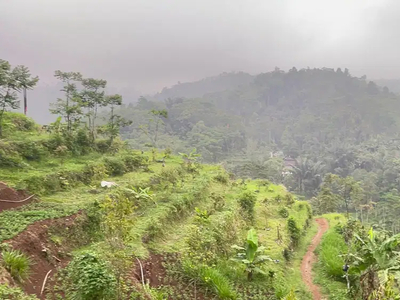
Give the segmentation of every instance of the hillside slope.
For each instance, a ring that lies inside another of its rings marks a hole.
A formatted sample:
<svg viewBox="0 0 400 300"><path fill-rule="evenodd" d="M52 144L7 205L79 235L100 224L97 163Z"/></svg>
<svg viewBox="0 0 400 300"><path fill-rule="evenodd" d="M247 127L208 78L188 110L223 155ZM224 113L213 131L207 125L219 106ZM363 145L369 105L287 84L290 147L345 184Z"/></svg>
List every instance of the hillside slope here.
<svg viewBox="0 0 400 300"><path fill-rule="evenodd" d="M316 228L311 223L311 209L307 202L296 200L283 186L260 180L232 180L222 167L214 165L201 165L192 154L183 159L154 151L148 154L122 148L111 155L94 152L79 156L64 157L50 156L30 160L18 150L27 147L19 147L10 152L6 161L14 159L20 164L2 169L0 179L16 188L23 188L26 194L36 194L36 200L21 207L0 212L2 251L4 268L1 273L0 295L18 295L18 286L42 299L55 299L61 295L69 299L84 291L90 292L90 284L95 281L97 286L106 283L105 287L93 289L93 293L101 292L109 299L117 295L123 299L134 297L146 299L196 299L213 299L217 296L222 299L281 299L293 289L300 299L311 299L301 280L299 265L310 235ZM259 247L265 246L262 254L272 258L259 265L260 270L232 260L236 251L232 246L249 244L249 238L257 237ZM20 146L44 147L51 136L34 128L30 131L11 134L3 141L13 145L19 135L29 135L30 139L18 142ZM28 272L29 283L10 269L10 262L4 261L13 251L22 251L20 255L29 257L32 274ZM82 277L84 264L105 277ZM103 179L118 185L111 188L101 188L100 183ZM75 280L76 271L80 274L79 285ZM255 229L255 235L247 235L250 228ZM45 293L40 292L45 282Z"/></svg>

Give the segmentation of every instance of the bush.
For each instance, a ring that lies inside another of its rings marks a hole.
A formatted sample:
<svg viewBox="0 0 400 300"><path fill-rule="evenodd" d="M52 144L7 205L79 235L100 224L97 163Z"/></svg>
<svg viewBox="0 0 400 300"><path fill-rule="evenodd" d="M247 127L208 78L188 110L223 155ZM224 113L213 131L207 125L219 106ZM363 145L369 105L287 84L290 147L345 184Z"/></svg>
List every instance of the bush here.
<svg viewBox="0 0 400 300"><path fill-rule="evenodd" d="M13 130L13 131L17 130L18 131L34 131L38 130L38 126L34 121L33 119L27 117L23 114L21 113L9 112L5 112L4 115L3 122L6 123L12 124Z"/></svg>
<svg viewBox="0 0 400 300"><path fill-rule="evenodd" d="M282 201L282 196L279 194L275 196L274 199L277 203L281 203Z"/></svg>
<svg viewBox="0 0 400 300"><path fill-rule="evenodd" d="M4 266L9 272L12 277L19 282L23 282L29 278L30 274L30 268L31 262L29 258L18 250L6 250L2 252L3 262Z"/></svg>
<svg viewBox="0 0 400 300"><path fill-rule="evenodd" d="M79 155L83 155L89 153L92 148L92 144L90 140L90 138L88 134L88 131L83 129L79 129L76 134L74 145L79 149L76 149L75 152L78 152L77 150L79 150Z"/></svg>
<svg viewBox="0 0 400 300"><path fill-rule="evenodd" d="M217 211L219 211L223 209L225 205L225 199L224 195L220 194L221 193L216 193L212 192L210 196L213 202L213 209Z"/></svg>
<svg viewBox="0 0 400 300"><path fill-rule="evenodd" d="M246 191L242 193L239 198L239 203L243 211L245 211L248 215L251 221L252 220L254 216L254 208L257 198L255 194L253 192L249 191Z"/></svg>
<svg viewBox="0 0 400 300"><path fill-rule="evenodd" d="M87 300L102 299L114 299L116 292L116 280L110 268L106 264L105 262L100 259L94 254L88 252L74 258L67 268L67 278L66 294L73 299Z"/></svg>
<svg viewBox="0 0 400 300"><path fill-rule="evenodd" d="M224 173L220 173L214 176L214 180L223 184L227 185L229 182L229 176L225 171Z"/></svg>
<svg viewBox="0 0 400 300"><path fill-rule="evenodd" d="M63 138L60 134L52 134L48 140L43 143L46 148L51 152L55 151L59 146L64 146L65 144L65 142Z"/></svg>
<svg viewBox="0 0 400 300"><path fill-rule="evenodd" d="M286 218L289 216L289 212L285 207L281 207L283 208L280 208L278 212L281 217Z"/></svg>
<svg viewBox="0 0 400 300"><path fill-rule="evenodd" d="M0 148L0 167L9 168L21 168L25 165L20 157L16 156L10 156L6 154Z"/></svg>
<svg viewBox="0 0 400 300"><path fill-rule="evenodd" d="M289 218L287 223L288 225L288 231L290 236L292 247L296 247L298 245L301 235L300 229L298 228L295 220L291 217L292 218Z"/></svg>
<svg viewBox="0 0 400 300"><path fill-rule="evenodd" d="M125 166L123 162L120 158L105 158L104 161L107 171L107 173L111 175L112 176L119 176L123 175L126 171Z"/></svg>
<svg viewBox="0 0 400 300"><path fill-rule="evenodd" d="M86 165L83 170L82 175L82 182L85 184L90 184L94 181L99 181L103 179L107 176L107 169L104 163L98 163L94 164Z"/></svg>
<svg viewBox="0 0 400 300"><path fill-rule="evenodd" d="M110 143L108 139L99 139L101 140L96 140L95 145L97 151L104 154L108 152L110 147Z"/></svg>
<svg viewBox="0 0 400 300"><path fill-rule="evenodd" d="M5 284L0 284L0 299L15 300L37 300L39 299L32 295L26 295L20 288L16 287L11 287Z"/></svg>
<svg viewBox="0 0 400 300"><path fill-rule="evenodd" d="M289 262L291 259L293 255L292 256L292 251L288 248L284 248L283 252L283 256L286 261Z"/></svg>
<svg viewBox="0 0 400 300"><path fill-rule="evenodd" d="M28 141L24 141L22 142L15 142L14 144L17 149L18 152L21 157L29 161L33 161L42 159L44 157L49 154L47 150L42 146L44 145L38 142Z"/></svg>
<svg viewBox="0 0 400 300"><path fill-rule="evenodd" d="M295 203L295 199L291 193L287 193L284 197L284 198L286 205L290 207L291 205Z"/></svg>
<svg viewBox="0 0 400 300"><path fill-rule="evenodd" d="M146 156L135 154L131 154L127 155L123 155L122 159L125 165L127 171L130 172L135 171L139 168L146 167L148 166L148 160Z"/></svg>

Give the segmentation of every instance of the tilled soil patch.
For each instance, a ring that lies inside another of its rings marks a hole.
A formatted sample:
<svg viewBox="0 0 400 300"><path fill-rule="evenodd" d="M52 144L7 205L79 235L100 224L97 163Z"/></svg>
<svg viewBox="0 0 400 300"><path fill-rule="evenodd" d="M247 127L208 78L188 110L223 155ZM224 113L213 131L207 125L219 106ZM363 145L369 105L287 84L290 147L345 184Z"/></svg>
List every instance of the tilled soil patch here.
<svg viewBox="0 0 400 300"><path fill-rule="evenodd" d="M74 221L79 214L79 213L68 217L46 220L37 222L31 225L24 231L12 239L3 242L10 244L15 249L17 249L29 256L33 263L31 267L31 277L22 286L26 293L30 294L34 294L40 299L45 299L45 293L41 294L42 285L46 275L51 269L52 271L49 276L49 278L56 274L56 269L60 267L65 267L68 263L70 259L68 252L70 249L56 245L49 240L48 228L55 226L67 229L74 225ZM47 283L51 285L51 281L48 278Z"/></svg>
<svg viewBox="0 0 400 300"><path fill-rule="evenodd" d="M25 191L18 191L11 188L7 186L7 184L3 182L0 182L0 212L4 210L6 210L19 207L30 203L35 200L33 196L29 196Z"/></svg>

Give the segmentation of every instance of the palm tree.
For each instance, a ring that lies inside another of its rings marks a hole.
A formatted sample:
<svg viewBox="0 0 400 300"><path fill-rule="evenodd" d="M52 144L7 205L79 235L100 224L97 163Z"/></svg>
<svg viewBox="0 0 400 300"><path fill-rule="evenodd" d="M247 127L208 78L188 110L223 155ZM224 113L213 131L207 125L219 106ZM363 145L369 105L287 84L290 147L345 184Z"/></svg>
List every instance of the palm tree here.
<svg viewBox="0 0 400 300"><path fill-rule="evenodd" d="M316 191L322 182L322 176L324 168L324 165L319 161L315 163L307 158L303 159L299 158L301 159L297 159L295 164L293 167L293 174L296 180L297 184L297 189L299 193L303 193L312 194Z"/></svg>

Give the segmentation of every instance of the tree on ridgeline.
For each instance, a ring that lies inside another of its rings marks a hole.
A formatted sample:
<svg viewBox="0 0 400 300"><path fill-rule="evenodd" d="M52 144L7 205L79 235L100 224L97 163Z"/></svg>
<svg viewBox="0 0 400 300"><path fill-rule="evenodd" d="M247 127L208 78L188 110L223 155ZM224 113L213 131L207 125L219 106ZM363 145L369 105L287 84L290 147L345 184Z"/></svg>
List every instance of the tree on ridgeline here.
<svg viewBox="0 0 400 300"><path fill-rule="evenodd" d="M36 85L38 81L38 77L32 77L28 68L24 66L20 65L12 68L9 62L4 60L0 60L0 138L3 133L3 120L4 112L8 109L15 109L19 108L20 102L18 98L18 94L25 89L32 89Z"/></svg>

